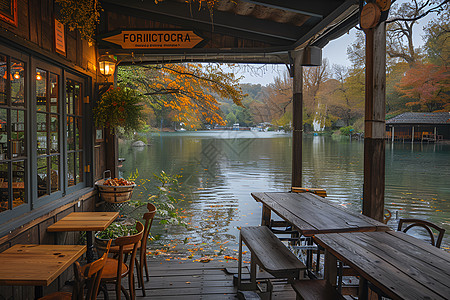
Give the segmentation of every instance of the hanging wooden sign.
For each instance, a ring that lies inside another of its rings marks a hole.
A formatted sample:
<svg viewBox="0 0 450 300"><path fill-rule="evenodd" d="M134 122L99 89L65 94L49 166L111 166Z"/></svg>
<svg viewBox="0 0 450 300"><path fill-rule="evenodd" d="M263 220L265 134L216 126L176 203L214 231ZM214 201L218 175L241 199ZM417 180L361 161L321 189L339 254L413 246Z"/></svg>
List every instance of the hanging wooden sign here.
<svg viewBox="0 0 450 300"><path fill-rule="evenodd" d="M60 53L60 54L64 55L66 54L65 41L65 33L64 26L62 23L55 19L55 48L56 52Z"/></svg>
<svg viewBox="0 0 450 300"><path fill-rule="evenodd" d="M100 40L118 45L123 49L172 49L193 48L203 41L204 39L196 34L192 31L182 30L123 30L119 33L108 37L103 38Z"/></svg>
<svg viewBox="0 0 450 300"><path fill-rule="evenodd" d="M2 20L8 23L17 27L18 26L17 9L17 0L0 0L0 20Z"/></svg>

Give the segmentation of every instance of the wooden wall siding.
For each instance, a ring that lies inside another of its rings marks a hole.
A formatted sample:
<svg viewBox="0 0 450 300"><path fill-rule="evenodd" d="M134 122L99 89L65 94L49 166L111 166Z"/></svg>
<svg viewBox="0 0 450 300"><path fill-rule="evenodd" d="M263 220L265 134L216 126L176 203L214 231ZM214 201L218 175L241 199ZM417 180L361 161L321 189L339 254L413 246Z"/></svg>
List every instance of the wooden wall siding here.
<svg viewBox="0 0 450 300"><path fill-rule="evenodd" d="M101 20L106 23L101 32L100 33L105 33L120 29L131 29L135 28L140 29L184 29L189 30L192 28L184 28L173 25L135 17L123 15L113 12L107 11ZM203 48L210 48L214 49L221 48L263 48L272 46L268 44L246 39L214 33L207 33L197 32L205 38L209 40L208 41Z"/></svg>
<svg viewBox="0 0 450 300"><path fill-rule="evenodd" d="M96 52L95 47L89 47L87 41L82 40L78 31L70 32L66 27L66 56L56 53L55 48L55 43L54 20L56 13L53 0L18 0L18 27L10 25L6 22L0 21L0 27L5 29L24 39L36 44L40 48L46 51L57 55L79 67L91 73L90 75L95 75L96 71Z"/></svg>
<svg viewBox="0 0 450 300"><path fill-rule="evenodd" d="M74 211L93 211L95 207L96 194L91 196L91 197L81 202L80 208L76 203L72 206L44 220L4 243L0 245L0 253L15 244L55 244L57 239L55 234L63 234L61 233L51 233L47 232L47 227ZM20 300L34 299L34 288L25 286L0 286L0 299L11 300L13 299ZM44 294L47 294L56 291L65 284L65 282L73 277L73 270L71 266L56 280L49 286L44 288ZM66 244L75 244L79 242L80 235L79 232L67 232L63 242ZM25 266L17 266L21 268Z"/></svg>

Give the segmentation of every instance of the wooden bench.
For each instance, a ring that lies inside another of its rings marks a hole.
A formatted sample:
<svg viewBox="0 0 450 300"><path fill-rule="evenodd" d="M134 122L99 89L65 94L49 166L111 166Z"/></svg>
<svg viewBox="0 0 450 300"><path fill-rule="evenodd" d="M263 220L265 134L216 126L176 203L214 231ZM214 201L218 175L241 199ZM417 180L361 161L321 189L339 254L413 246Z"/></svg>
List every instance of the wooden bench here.
<svg viewBox="0 0 450 300"><path fill-rule="evenodd" d="M299 279L306 267L272 232L267 226L257 226L255 227L242 227L240 233L238 271L238 289L243 290L257 290L256 279L256 265L276 278L287 278L290 283L295 279ZM251 253L250 282L246 284L242 283L242 243L245 243ZM267 292L271 293L271 283L268 284Z"/></svg>
<svg viewBox="0 0 450 300"><path fill-rule="evenodd" d="M346 299L342 295L338 293L336 289L331 286L326 280L295 280L292 284L292 286L295 291L297 295L297 300L339 300Z"/></svg>

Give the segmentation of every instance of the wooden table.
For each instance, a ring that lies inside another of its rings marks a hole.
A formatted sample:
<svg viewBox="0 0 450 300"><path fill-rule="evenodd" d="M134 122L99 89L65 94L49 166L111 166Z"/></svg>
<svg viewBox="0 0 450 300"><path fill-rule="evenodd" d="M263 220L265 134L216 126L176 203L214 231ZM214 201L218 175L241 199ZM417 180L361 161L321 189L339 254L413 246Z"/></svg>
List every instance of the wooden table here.
<svg viewBox="0 0 450 300"><path fill-rule="evenodd" d="M48 286L64 271L82 255L86 250L86 246L78 245L27 245L17 244L6 250L0 254L0 285L30 285L35 286L36 298L42 297L43 291L43 286Z"/></svg>
<svg viewBox="0 0 450 300"><path fill-rule="evenodd" d="M86 231L87 248L87 252L86 254L88 263L93 261L93 256L92 231L103 231L119 216L119 212L73 212L66 216L62 219L53 224L47 228L47 231L52 232L80 231Z"/></svg>
<svg viewBox="0 0 450 300"><path fill-rule="evenodd" d="M386 231L391 229L388 226L364 215L353 212L314 194L310 193L294 193L290 192L276 193L251 193L255 200L263 204L262 225L269 225L272 211L291 224L304 236L312 236L319 233L354 232L379 231Z"/></svg>
<svg viewBox="0 0 450 300"><path fill-rule="evenodd" d="M339 259L357 271L361 277L368 281L392 299L448 299L450 295L450 253L437 248L401 232L389 231L385 232L343 233L318 235L314 236L314 240L327 250L326 260ZM336 264L325 263L326 265L335 268ZM361 295L360 299L364 299L365 295ZM335 270L329 273L334 274Z"/></svg>

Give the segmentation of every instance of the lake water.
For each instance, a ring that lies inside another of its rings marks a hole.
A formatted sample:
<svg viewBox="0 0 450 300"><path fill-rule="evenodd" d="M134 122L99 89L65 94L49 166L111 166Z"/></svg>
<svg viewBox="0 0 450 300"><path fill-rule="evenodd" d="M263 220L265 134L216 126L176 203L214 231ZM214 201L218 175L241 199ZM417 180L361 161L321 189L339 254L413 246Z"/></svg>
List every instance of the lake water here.
<svg viewBox="0 0 450 300"><path fill-rule="evenodd" d="M202 255L233 253L237 250L238 227L261 224L261 206L251 197L250 192L279 191L289 191L291 184L291 163L292 139L290 134L274 132L226 131L199 131L195 132L155 133L148 135L149 146L137 148L126 142L120 144L118 156L126 159L119 171L126 179L132 171L138 169L141 178L151 178L162 170L169 174L181 174L182 192L186 199L178 203L188 225L187 229L175 226L153 225L152 234L162 237L154 243L154 248L163 247L178 250L194 247ZM447 231L442 248L450 246L450 145L436 144L386 143L386 178L385 207L394 214L389 224L396 229L395 214L400 218L413 217L424 219L442 225ZM363 142L319 136L308 136L303 138L303 186L327 189L327 199L355 211L361 211L363 176ZM137 187L132 197L144 199L149 192Z"/></svg>

